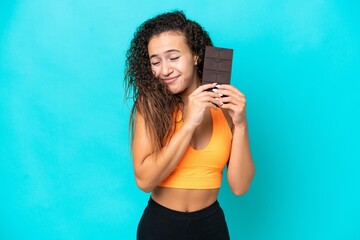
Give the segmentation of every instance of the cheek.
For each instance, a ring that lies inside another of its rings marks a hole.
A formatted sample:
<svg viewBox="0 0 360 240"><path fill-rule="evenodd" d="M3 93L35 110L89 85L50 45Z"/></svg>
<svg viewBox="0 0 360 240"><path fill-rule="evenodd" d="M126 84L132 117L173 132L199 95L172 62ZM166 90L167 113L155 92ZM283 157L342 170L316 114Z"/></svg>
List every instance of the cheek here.
<svg viewBox="0 0 360 240"><path fill-rule="evenodd" d="M182 66L183 71L189 73L187 74L191 74L195 71L193 70L197 67L191 62L188 63L183 65Z"/></svg>
<svg viewBox="0 0 360 240"><path fill-rule="evenodd" d="M153 67L152 70L152 72L155 77L159 77L159 73L158 69L157 69Z"/></svg>

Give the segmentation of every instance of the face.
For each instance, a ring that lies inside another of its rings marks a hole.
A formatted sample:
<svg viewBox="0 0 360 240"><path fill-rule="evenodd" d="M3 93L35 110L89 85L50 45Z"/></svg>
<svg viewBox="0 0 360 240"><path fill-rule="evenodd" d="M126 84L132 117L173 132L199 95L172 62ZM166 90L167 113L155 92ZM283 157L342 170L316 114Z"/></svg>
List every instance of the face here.
<svg viewBox="0 0 360 240"><path fill-rule="evenodd" d="M153 36L150 40L148 46L148 51L152 70L155 76L158 77L164 81L170 91L175 94L185 95L190 93L196 89L198 82L198 76L196 68L197 60L197 56L193 55L186 42L185 37L180 32L170 31Z"/></svg>

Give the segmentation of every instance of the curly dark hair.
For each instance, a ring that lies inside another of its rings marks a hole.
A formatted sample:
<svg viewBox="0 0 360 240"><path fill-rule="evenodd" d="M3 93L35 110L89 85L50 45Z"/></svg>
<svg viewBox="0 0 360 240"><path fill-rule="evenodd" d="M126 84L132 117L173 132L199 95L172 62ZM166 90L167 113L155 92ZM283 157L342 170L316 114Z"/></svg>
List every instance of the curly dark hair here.
<svg viewBox="0 0 360 240"><path fill-rule="evenodd" d="M177 94L173 94L168 90L166 86L159 78L155 77L152 71L148 53L148 44L151 37L169 31L177 31L184 35L188 46L192 53L198 56L197 72L200 80L202 76L202 72L205 48L207 46L212 46L212 42L207 32L195 21L188 20L182 11L174 11L172 12L164 13L157 16L146 21L137 28L126 55L125 80L124 84L125 86L126 98L132 97L134 102L131 112L130 121L131 138L133 137L134 127L134 118L136 111L140 112L144 118L147 130L153 141L155 150L161 149L174 132L174 127L175 121L174 114L181 109L182 104L182 100Z"/></svg>

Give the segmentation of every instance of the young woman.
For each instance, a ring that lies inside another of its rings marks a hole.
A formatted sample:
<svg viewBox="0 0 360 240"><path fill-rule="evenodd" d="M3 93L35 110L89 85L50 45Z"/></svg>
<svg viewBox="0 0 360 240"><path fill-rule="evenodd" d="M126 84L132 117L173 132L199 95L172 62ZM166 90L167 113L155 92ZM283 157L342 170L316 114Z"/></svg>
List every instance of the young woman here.
<svg viewBox="0 0 360 240"><path fill-rule="evenodd" d="M145 192L151 192L151 197L138 226L137 237L140 240L154 239L159 240L194 239L209 240L213 239L224 240L229 239L228 229L223 212L217 200L223 169L227 164L227 179L233 193L238 196L244 194L250 186L255 170L250 151L245 107L246 103L244 94L233 86L212 84L201 85L201 81L205 47L212 44L210 37L198 23L187 19L183 12L177 11L159 15L143 23L137 30L127 53L125 85L128 94L133 94L134 102L130 118L131 128L133 163L137 186Z"/></svg>

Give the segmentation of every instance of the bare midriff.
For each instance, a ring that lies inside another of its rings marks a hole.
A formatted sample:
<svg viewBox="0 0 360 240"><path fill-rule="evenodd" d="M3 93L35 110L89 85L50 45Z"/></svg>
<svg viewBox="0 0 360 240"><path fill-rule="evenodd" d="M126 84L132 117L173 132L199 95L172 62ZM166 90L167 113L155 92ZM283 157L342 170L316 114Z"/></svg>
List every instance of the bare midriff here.
<svg viewBox="0 0 360 240"><path fill-rule="evenodd" d="M151 197L155 201L165 207L176 211L185 212L192 212L200 210L205 208L209 206L215 202L218 196L219 189L183 189L163 187L158 187L153 190Z"/></svg>

